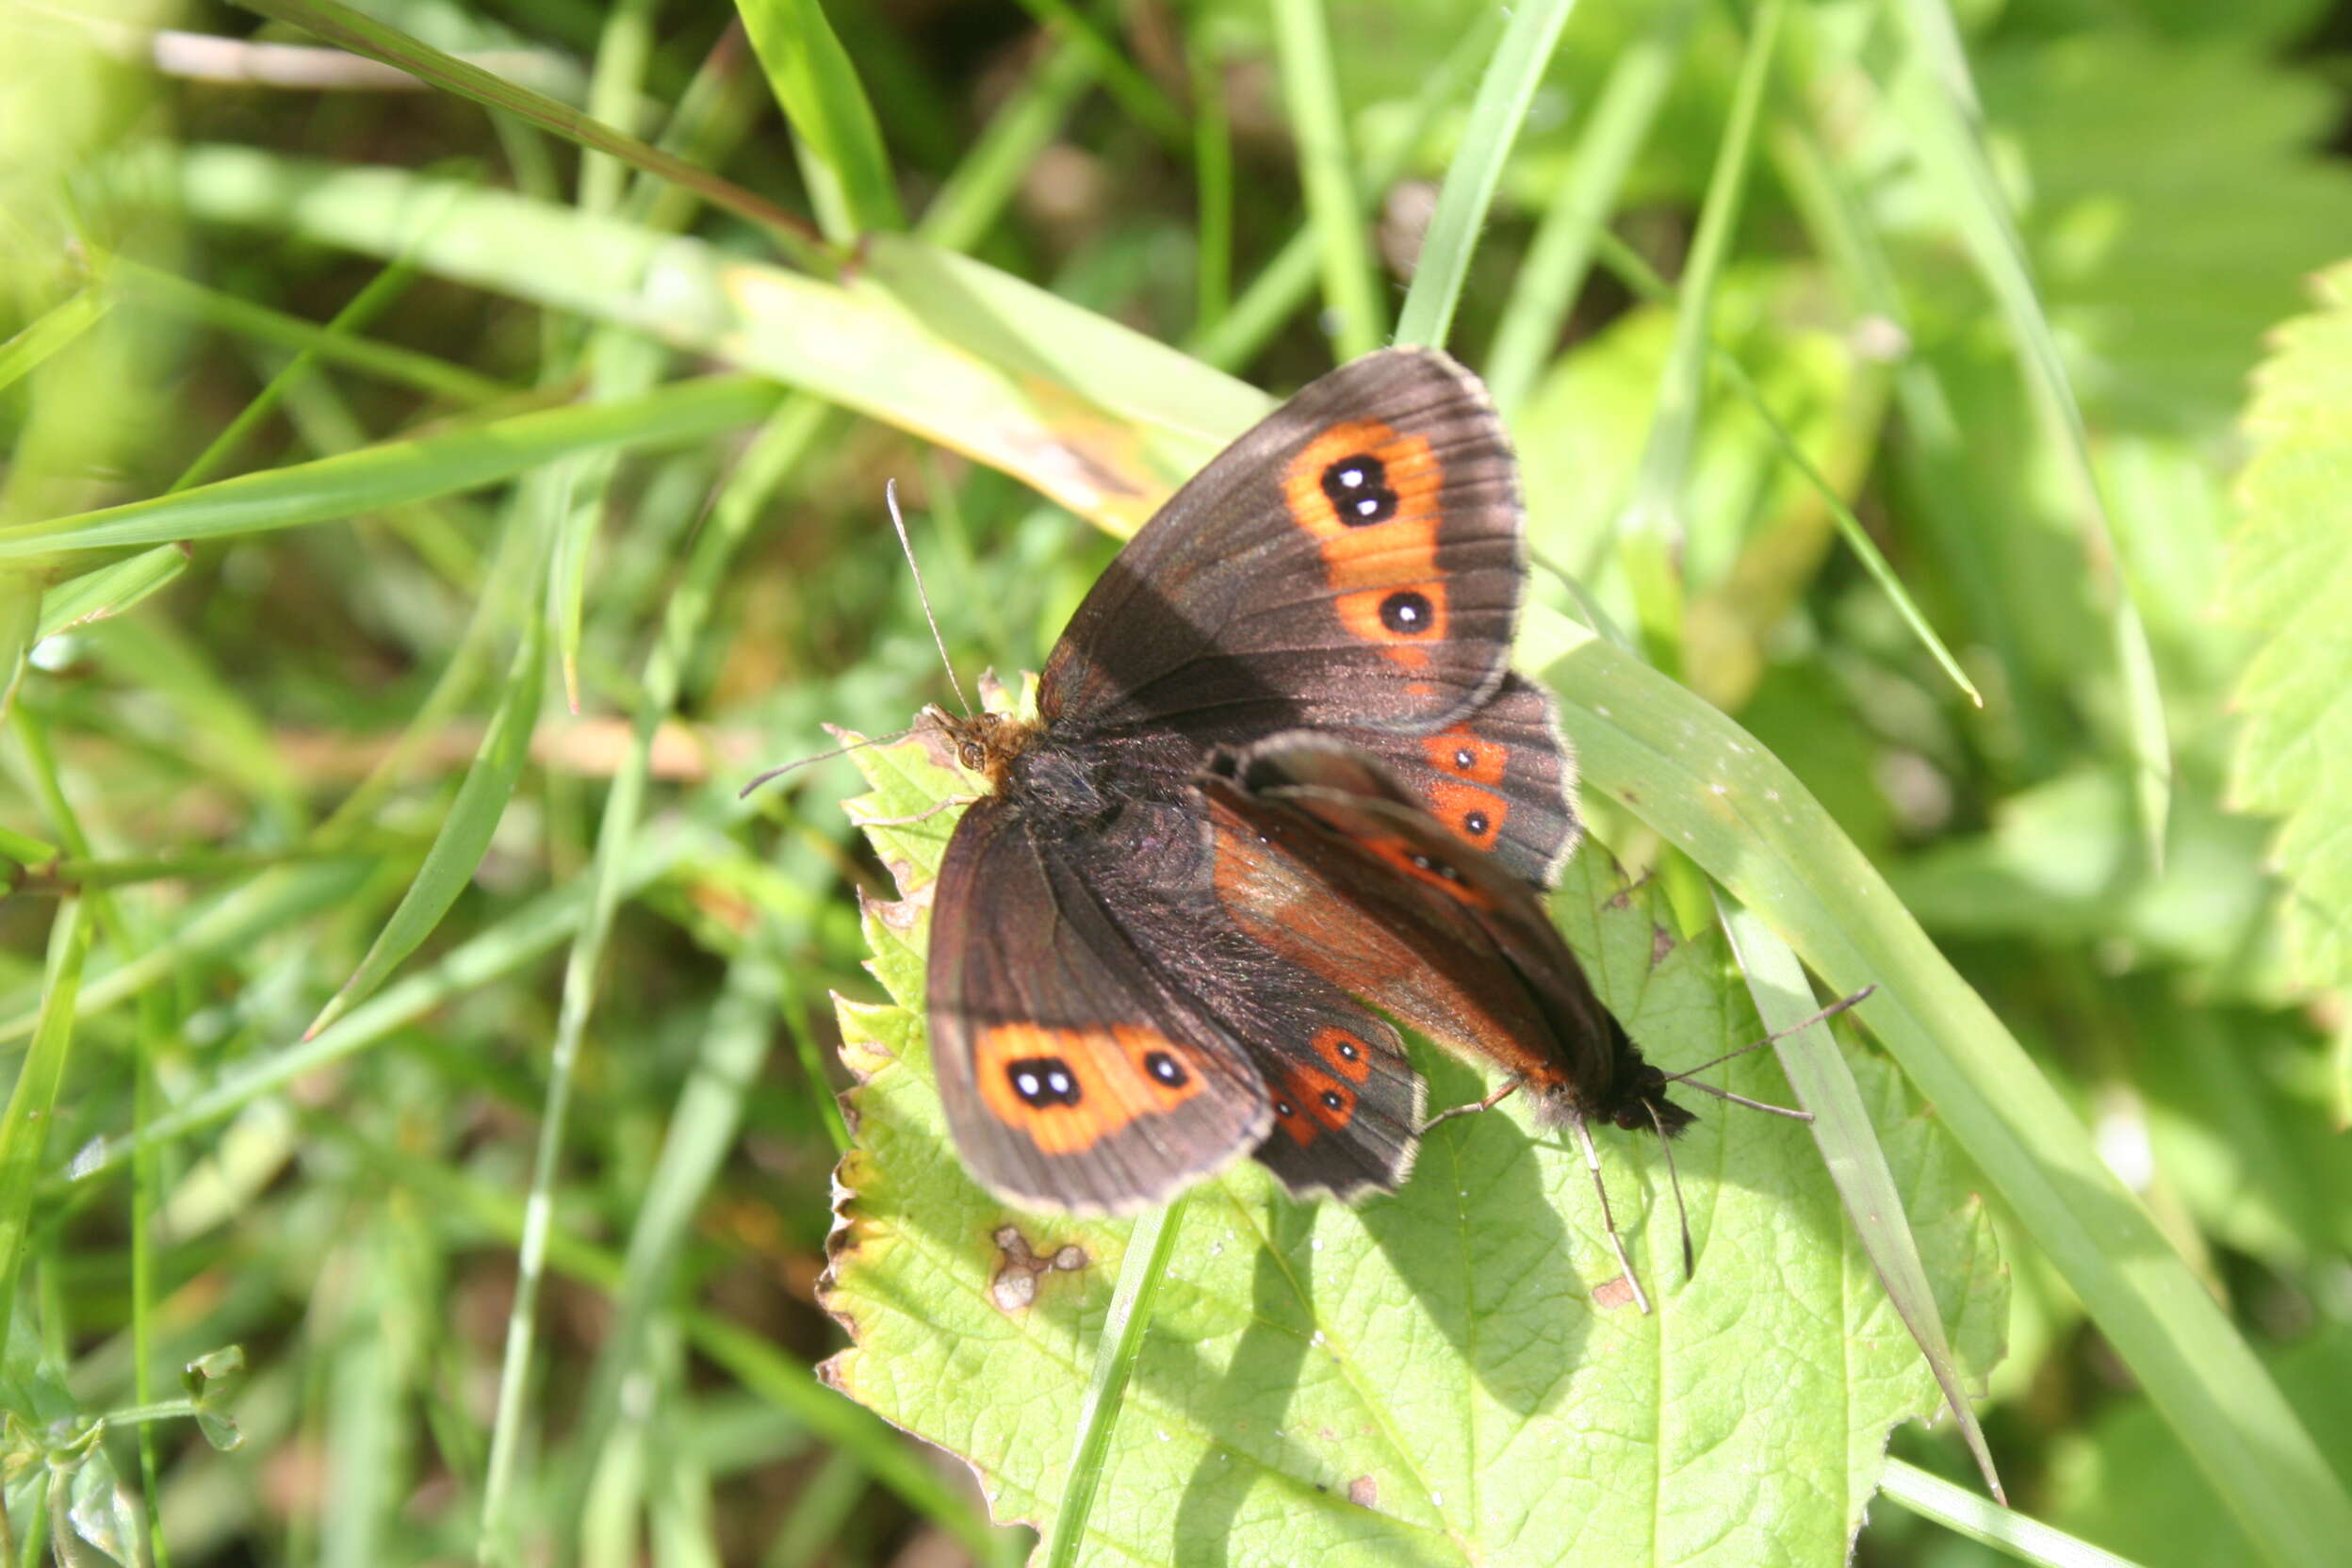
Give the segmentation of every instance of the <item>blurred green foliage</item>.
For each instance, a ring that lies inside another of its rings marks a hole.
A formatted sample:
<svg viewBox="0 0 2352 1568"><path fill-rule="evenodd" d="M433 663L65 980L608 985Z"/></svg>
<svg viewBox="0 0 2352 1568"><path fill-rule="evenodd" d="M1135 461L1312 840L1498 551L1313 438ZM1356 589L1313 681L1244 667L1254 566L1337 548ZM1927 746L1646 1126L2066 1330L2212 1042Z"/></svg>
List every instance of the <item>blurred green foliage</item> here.
<svg viewBox="0 0 2352 1568"><path fill-rule="evenodd" d="M1457 159L1498 19L1472 4L744 5L749 41L718 11L633 0L369 1L386 25L592 113L833 236L896 217L983 268L891 237L835 255L562 139L530 103L399 90L291 26L226 8L95 1L0 12L0 644L10 710L0 749L0 1227L6 1552L176 1562L538 1560L871 1563L1015 1553L962 1475L811 1376L844 1337L816 1301L841 1128L831 991L876 1001L858 901L890 883L841 808L854 772L824 763L739 804L758 768L906 722L942 679L878 498L899 479L957 665L1033 668L1144 498L1174 482L1257 397L1144 341L1184 346L1278 394L1331 363L1317 280L1360 250L1393 317L1436 185ZM1968 704L1839 537L1833 512L1723 373L1709 374L1676 466L1674 671L1803 778L2019 1040L2276 1377L2341 1480L2352 1470L2352 1004L2345 778L2352 337L2342 262L2352 246L2340 10L2312 1L1832 0L1788 8L1707 320L1781 428L1855 514L1986 702ZM1538 546L1614 625L1647 627L1621 544L1688 302L1680 285L1749 41L1749 6L1582 0L1508 155L1448 341L1476 368L1516 335L1537 351L1509 400ZM1983 1417L2017 1506L2149 1563L2250 1560L2252 1545L2028 1233L1994 1205L2016 1302ZM2112 547L2098 533L2061 416L1954 220L1960 199L1900 108L1904 67L1947 23L1964 45L1986 155L2081 413ZM1341 180L1307 213L1278 8L1331 44ZM1693 930L1707 907L1692 869L1626 809L1595 801L1597 836ZM1859 1540L1865 1562L1992 1561L1990 1553L1882 1502ZM2173 772L2155 864L2132 750L2158 717ZM2116 583L2145 627L2161 713L2119 678ZM1899 1432L1898 1455L1967 1480L1949 1426Z"/></svg>

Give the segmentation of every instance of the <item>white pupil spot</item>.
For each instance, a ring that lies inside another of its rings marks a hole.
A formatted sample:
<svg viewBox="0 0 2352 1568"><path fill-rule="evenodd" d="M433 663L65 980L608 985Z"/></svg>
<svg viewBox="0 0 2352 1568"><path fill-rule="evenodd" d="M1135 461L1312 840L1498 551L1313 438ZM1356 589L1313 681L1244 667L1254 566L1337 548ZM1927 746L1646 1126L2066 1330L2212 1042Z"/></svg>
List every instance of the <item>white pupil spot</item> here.
<svg viewBox="0 0 2352 1568"><path fill-rule="evenodd" d="M1275 1102L1275 1108L1279 1117L1287 1118L1295 1114L1295 1109L1287 1101L1278 1100Z"/></svg>
<svg viewBox="0 0 2352 1568"><path fill-rule="evenodd" d="M1370 515L1380 509L1380 503L1377 498L1365 497L1359 500L1356 504L1360 515Z"/></svg>
<svg viewBox="0 0 2352 1568"><path fill-rule="evenodd" d="M1472 811L1465 817L1465 825L1473 835L1483 835L1488 829L1488 819L1483 812Z"/></svg>
<svg viewBox="0 0 2352 1568"><path fill-rule="evenodd" d="M1342 1042L1339 1048L1339 1053L1345 1060L1352 1061L1358 1058L1358 1050L1352 1042Z"/></svg>
<svg viewBox="0 0 2352 1568"><path fill-rule="evenodd" d="M1351 489L1360 487L1366 482L1364 470L1358 467L1351 466L1342 469L1340 476L1340 482L1344 486Z"/></svg>
<svg viewBox="0 0 2352 1568"><path fill-rule="evenodd" d="M1066 1095L1071 1087L1071 1080L1066 1072L1056 1069L1049 1075L1048 1085L1056 1095Z"/></svg>
<svg viewBox="0 0 2352 1568"><path fill-rule="evenodd" d="M1457 750L1453 757L1457 767L1466 771L1473 767L1475 760L1472 753L1466 748Z"/></svg>
<svg viewBox="0 0 2352 1568"><path fill-rule="evenodd" d="M1033 1072L1023 1071L1017 1077L1016 1086L1022 1098L1035 1099L1039 1092L1041 1086L1037 1076Z"/></svg>

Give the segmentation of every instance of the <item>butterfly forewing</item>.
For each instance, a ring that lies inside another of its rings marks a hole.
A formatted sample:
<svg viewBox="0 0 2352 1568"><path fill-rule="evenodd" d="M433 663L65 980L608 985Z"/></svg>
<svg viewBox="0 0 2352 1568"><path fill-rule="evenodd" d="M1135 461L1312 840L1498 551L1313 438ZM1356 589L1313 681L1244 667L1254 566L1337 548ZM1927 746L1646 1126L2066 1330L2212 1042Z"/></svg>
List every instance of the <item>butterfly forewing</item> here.
<svg viewBox="0 0 2352 1568"><path fill-rule="evenodd" d="M1290 726L1358 725L1380 728L1432 728L1474 709L1502 678L1525 575L1516 466L1499 422L1477 380L1437 352L1401 349L1365 357L1318 379L1210 463L1129 544L1088 595L1054 650L1045 674L1040 712L1078 730L1169 729L1203 743L1249 741Z"/></svg>
<svg viewBox="0 0 2352 1568"><path fill-rule="evenodd" d="M1263 1138L1274 1117L1262 1077L1238 1044L1135 937L1134 924L1148 909L1121 897L1143 873L1128 844L1057 834L1007 799L994 796L971 807L950 843L935 895L927 1004L934 1060L951 1132L970 1168L993 1192L1027 1206L1102 1213L1132 1211L1226 1165ZM1155 910L1163 940L1174 911Z"/></svg>

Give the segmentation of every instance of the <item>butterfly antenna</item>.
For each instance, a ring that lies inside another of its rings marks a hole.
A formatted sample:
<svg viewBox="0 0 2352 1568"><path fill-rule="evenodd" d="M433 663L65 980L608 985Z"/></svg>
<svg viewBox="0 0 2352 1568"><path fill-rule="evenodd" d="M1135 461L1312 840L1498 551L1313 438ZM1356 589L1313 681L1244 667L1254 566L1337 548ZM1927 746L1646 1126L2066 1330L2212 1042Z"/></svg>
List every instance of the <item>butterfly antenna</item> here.
<svg viewBox="0 0 2352 1568"><path fill-rule="evenodd" d="M767 782L808 764L833 759L856 750L899 741L914 732L911 727L888 735L865 739L815 755L803 758L762 773L747 783L739 792L739 800L744 798Z"/></svg>
<svg viewBox="0 0 2352 1568"><path fill-rule="evenodd" d="M1838 1000L1803 1020L1695 1067L1663 1077L1666 1083L1689 1082L1697 1074L1803 1031L1847 1010L1874 993L1876 987L1872 984ZM1788 1115L1792 1114L1785 1107L1761 1105L1702 1083L1692 1082L1690 1086L1726 1099Z"/></svg>
<svg viewBox="0 0 2352 1568"><path fill-rule="evenodd" d="M1573 1123L1596 1191L1608 1239L1641 1313L1645 1315L1651 1315L1651 1305L1625 1250L1614 1222L1595 1149L1584 1121L1580 1119Z"/></svg>
<svg viewBox="0 0 2352 1568"><path fill-rule="evenodd" d="M1677 1210L1686 1283L1694 1276L1694 1252L1687 1210L1673 1152L1673 1141L1653 1100L1643 1099L1642 1103L1658 1134Z"/></svg>
<svg viewBox="0 0 2352 1568"><path fill-rule="evenodd" d="M917 588L919 599L948 677L949 683L967 718L972 714L971 706L959 683L934 614L895 494L895 479L886 480L886 505Z"/></svg>

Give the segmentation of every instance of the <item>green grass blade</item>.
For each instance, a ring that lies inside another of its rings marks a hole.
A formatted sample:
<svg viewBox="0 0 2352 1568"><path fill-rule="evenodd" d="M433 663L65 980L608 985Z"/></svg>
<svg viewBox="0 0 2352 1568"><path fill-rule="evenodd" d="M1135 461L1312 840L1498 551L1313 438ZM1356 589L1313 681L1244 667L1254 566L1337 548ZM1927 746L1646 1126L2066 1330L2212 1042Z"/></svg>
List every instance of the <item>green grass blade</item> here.
<svg viewBox="0 0 2352 1568"><path fill-rule="evenodd" d="M1184 113L1168 95L1096 23L1066 0L1020 0L1023 8L1065 46L1083 50L1109 97L1116 102L1122 112L1172 151L1187 150L1191 133ZM1116 15L1118 8L1109 5L1099 8Z"/></svg>
<svg viewBox="0 0 2352 1568"><path fill-rule="evenodd" d="M744 1086L753 1080L777 1014L788 1010L790 977L773 953L754 950L738 956L704 1041L702 1067L683 1095L632 1235L623 1286L621 1322L597 1363L586 1413L579 1424L587 1459L593 1459L596 1429L611 1421L643 1327L667 1280L695 1200L709 1183L740 1119ZM826 411L800 402L772 420L730 478L666 608L663 641L648 672L646 706L623 777L642 777L648 766L652 735L676 702L679 682L727 565L783 480L819 439ZM566 1479L567 1493L575 1498L593 1473L583 1463ZM829 1127L840 1130L840 1112L825 1095ZM558 1516L568 1520L580 1511L568 1506Z"/></svg>
<svg viewBox="0 0 2352 1568"><path fill-rule="evenodd" d="M973 145L925 208L914 230L919 237L947 251L967 251L979 242L993 227L1040 152L1059 134L1070 112L1097 78L1094 56L1077 41L1065 37L1035 69L991 118Z"/></svg>
<svg viewBox="0 0 2352 1568"><path fill-rule="evenodd" d="M1215 452L1218 437L1267 407L1266 397L1140 334L1004 273L895 234L874 237L860 276L848 287L756 263L703 243L514 196L379 168L337 169L213 146L175 157L180 196L208 220L282 230L377 254L412 253L423 269L600 321L626 324L690 351L712 353L915 433L1019 476L1068 508L1124 533L1139 526L1168 492ZM418 236L406 215L449 200L448 222ZM1118 413L1135 428L1109 433L1086 403ZM504 243L485 246L464 237L478 229L501 234ZM547 253L565 255L563 269L534 264Z"/></svg>
<svg viewBox="0 0 2352 1568"><path fill-rule="evenodd" d="M139 554L53 585L41 596L36 641L74 627L121 613L177 579L188 566L188 551L175 545L159 545Z"/></svg>
<svg viewBox="0 0 2352 1568"><path fill-rule="evenodd" d="M306 346L292 355L169 486L169 494L189 489L211 478L252 433L275 410L289 388L310 374L318 354L314 348ZM339 310L324 328L324 339L332 340L356 335L400 298L416 279L415 269L397 261L382 270Z"/></svg>
<svg viewBox="0 0 2352 1568"><path fill-rule="evenodd" d="M312 33L352 52L392 65L431 84L668 180L768 231L790 253L815 266L825 263L815 232L804 221L753 193L594 119L580 110L449 55L334 0L237 0L249 9Z"/></svg>
<svg viewBox="0 0 2352 1568"><path fill-rule="evenodd" d="M366 879L369 867L348 861L289 868L258 878L182 919L168 939L97 973L80 988L77 1015L90 1018L163 981L203 956L232 951L267 933L283 929L351 896ZM39 1009L0 1021L0 1044L31 1036L39 1024Z"/></svg>
<svg viewBox="0 0 2352 1568"><path fill-rule="evenodd" d="M18 571L0 574L0 720L9 712L38 635L44 596L38 573Z"/></svg>
<svg viewBox="0 0 2352 1568"><path fill-rule="evenodd" d="M2114 670L2124 703L2125 743L2145 858L2151 870L2161 870L2170 805L2172 767L2164 712L2152 654L2093 462L2088 434L2052 329L2041 304L2032 268L1977 123L1973 90L1951 18L1941 0L1893 0L1894 17L1909 37L1911 46L1891 85L1892 97L1933 188L1941 194L1948 217L2001 308L2039 400L2080 490L2087 568L2104 601Z"/></svg>
<svg viewBox="0 0 2352 1568"><path fill-rule="evenodd" d="M1225 313L1197 328L1186 347L1191 355L1212 366L1230 369L1250 360L1315 292L1320 262L1319 232L1312 220L1296 230ZM1367 204L1402 173L1445 110L1450 107L1488 56L1503 24L1497 13L1481 9L1462 39L1425 78L1404 114L1367 132L1363 178L1358 185L1359 200Z"/></svg>
<svg viewBox="0 0 2352 1568"><path fill-rule="evenodd" d="M581 707L579 663L590 561L612 503L612 486L622 455L619 449L606 448L577 454L547 474L545 498L554 513L554 544L547 592L566 706L576 715ZM668 354L661 346L618 327L606 327L595 333L586 355L590 401L627 401L650 394Z"/></svg>
<svg viewBox="0 0 2352 1568"><path fill-rule="evenodd" d="M1901 1065L2059 1270L2246 1531L2280 1564L2320 1561L2352 1533L2352 1504L2246 1341L2096 1152L2081 1122L1978 996L1941 956L1881 878L1791 774L1733 723L1674 683L1555 616L1541 615L1532 640L1565 652L1547 666L1588 786L1614 797L1705 870L1787 941L1815 972L1838 988L1879 988L1856 1011Z"/></svg>
<svg viewBox="0 0 2352 1568"><path fill-rule="evenodd" d="M1285 105L1297 141L1308 220L1315 237L1330 336L1339 360L1352 359L1380 347L1388 329L1379 273L1348 139L1345 108L1332 55L1328 21L1321 0L1273 0L1276 45Z"/></svg>
<svg viewBox="0 0 2352 1568"><path fill-rule="evenodd" d="M121 255L109 261L109 275L142 303L256 342L301 353L464 405L514 399L519 388L425 353L364 338L246 301Z"/></svg>
<svg viewBox="0 0 2352 1568"><path fill-rule="evenodd" d="M1620 526L1619 540L1645 645L1661 667L1672 673L1680 667L1683 595L1677 560L1685 538L1684 499L1703 402L1714 296L1740 213L1756 126L1771 76L1772 57L1785 9L1782 0L1763 0L1755 12L1723 142L1716 157L1682 281L1680 310L1660 378L1650 431Z"/></svg>
<svg viewBox="0 0 2352 1568"><path fill-rule="evenodd" d="M1047 1568L1075 1568L1113 1431L1150 1320L1153 1302L1168 1269L1189 1195L1182 1195L1138 1217L1129 1234L1120 1270L1102 1327L1058 1509L1047 1540Z"/></svg>
<svg viewBox="0 0 2352 1568"><path fill-rule="evenodd" d="M1982 694L1930 623L1851 506L1805 453L1795 435L1775 414L1739 358L1718 343L1709 342L1710 363L1765 426L1782 454L1821 499L1852 550L1886 596L1912 633L1953 682L1978 708L1984 706ZM1594 237L1594 249L1607 259L1616 274L1647 299L1664 303L1678 301L1678 291L1657 274L1640 255L1605 230Z"/></svg>
<svg viewBox="0 0 2352 1568"><path fill-rule="evenodd" d="M817 0L739 0L738 8L776 99L796 133L821 229L836 244L848 244L863 234L903 226L903 220L878 123L854 65Z"/></svg>
<svg viewBox="0 0 2352 1568"><path fill-rule="evenodd" d="M2006 1498L1972 1405L1967 1396L1897 1184L1854 1079L1825 1023L1817 1023L1782 1037L1774 1046L1802 1104L1814 1118L1810 1127L1852 1223L1893 1304L1932 1369L1989 1490L2005 1504ZM1816 999L1794 952L1750 910L1724 906L1718 897L1718 911L1763 1024L1772 1034L1791 1029L1816 1011Z"/></svg>
<svg viewBox="0 0 2352 1568"><path fill-rule="evenodd" d="M0 826L0 856L24 868L41 866L58 858L62 853L61 846L4 826ZM8 890L15 890L12 884Z"/></svg>
<svg viewBox="0 0 2352 1568"><path fill-rule="evenodd" d="M1697 12L1697 0L1664 0L1651 8L1649 26L1615 60L1572 159L1540 223L1500 318L1485 363L1485 377L1497 407L1507 417L1524 401L1548 361L1589 269L1594 246L1635 157L1650 136Z"/></svg>
<svg viewBox="0 0 2352 1568"><path fill-rule="evenodd" d="M52 921L43 981L43 1003L31 1043L21 1062L5 1108L0 1110L0 1342L11 1324L25 1259L41 1164L71 1054L78 990L88 941L86 905L79 896L62 899Z"/></svg>
<svg viewBox="0 0 2352 1568"><path fill-rule="evenodd" d="M63 552L227 537L335 520L483 487L577 451L608 447L662 446L704 439L765 416L780 396L773 386L748 378L722 376L674 384L640 399L607 404L544 410L382 444L357 452L238 476L173 495L0 530L0 559L37 559Z"/></svg>
<svg viewBox="0 0 2352 1568"><path fill-rule="evenodd" d="M794 1360L761 1334L712 1313L694 1310L683 1315L684 1330L694 1348L751 1395L790 1413L825 1442L853 1456L874 1480L896 1493L921 1515L938 1522L983 1561L992 1561L1001 1534L934 1466L877 1416L821 1385L808 1364ZM494 1187L462 1170L428 1161L403 1160L359 1137L348 1126L322 1127L387 1178L414 1186L421 1200L476 1224L491 1238L511 1247L518 1245L526 1225L526 1202L506 1186ZM548 1262L566 1277L610 1294L621 1288L626 1266L620 1255L560 1231L550 1237Z"/></svg>
<svg viewBox="0 0 2352 1568"><path fill-rule="evenodd" d="M664 1309L675 1287L678 1258L691 1234L695 1215L741 1128L746 1089L758 1079L785 988L775 956L754 945L732 961L702 1037L697 1059L666 1126L661 1155L642 1193L622 1266L614 1318L589 1374L587 1395L573 1424L578 1453L564 1489L565 1504L555 1513L561 1527L582 1516L596 1463L619 1414L624 1380L641 1369L655 1315Z"/></svg>
<svg viewBox="0 0 2352 1568"><path fill-rule="evenodd" d="M512 799L526 761L541 708L547 651L545 620L528 618L503 696L450 807L411 885L354 972L304 1031L303 1039L312 1038L373 992L428 938L473 877Z"/></svg>
<svg viewBox="0 0 2352 1568"><path fill-rule="evenodd" d="M1576 0L1527 0L1511 8L1507 27L1489 64L1425 236L1395 335L1397 343L1441 347L1447 337L1473 255L1506 163Z"/></svg>
<svg viewBox="0 0 2352 1568"><path fill-rule="evenodd" d="M503 1560L511 1549L509 1516L523 1434L524 1395L532 1363L536 1309L577 1060L596 992L606 940L634 862L654 738L673 709L727 565L748 531L767 489L814 446L831 413L815 402L794 401L762 434L759 471L765 481L735 491L737 505L718 510L699 539L688 571L668 601L635 717L631 752L607 792L588 881L586 909L567 956L524 1233L518 1248L518 1283L511 1308L484 1489L479 1552L486 1560Z"/></svg>
<svg viewBox="0 0 2352 1568"><path fill-rule="evenodd" d="M112 303L106 294L93 283L86 286L47 310L0 346L0 391L7 388L79 338L106 314Z"/></svg>
<svg viewBox="0 0 2352 1568"><path fill-rule="evenodd" d="M1961 1535L1993 1547L2016 1560L2048 1568L2136 1568L2132 1561L1979 1496L1901 1460L1889 1458L1881 1489L1886 1496Z"/></svg>
<svg viewBox="0 0 2352 1568"><path fill-rule="evenodd" d="M283 1091L303 1074L361 1052L461 997L468 995L549 952L578 930L588 903L585 888L569 887L535 899L425 968L394 982L316 1036L281 1049L242 1058L205 1086L154 1119L139 1135L113 1137L59 1175L77 1182L103 1174L126 1161L138 1147L162 1147L228 1118L257 1101ZM624 892L633 895L674 870L693 854L709 852L710 843L700 832L685 832L646 842L623 876ZM356 879L345 871L335 897L348 892Z"/></svg>

